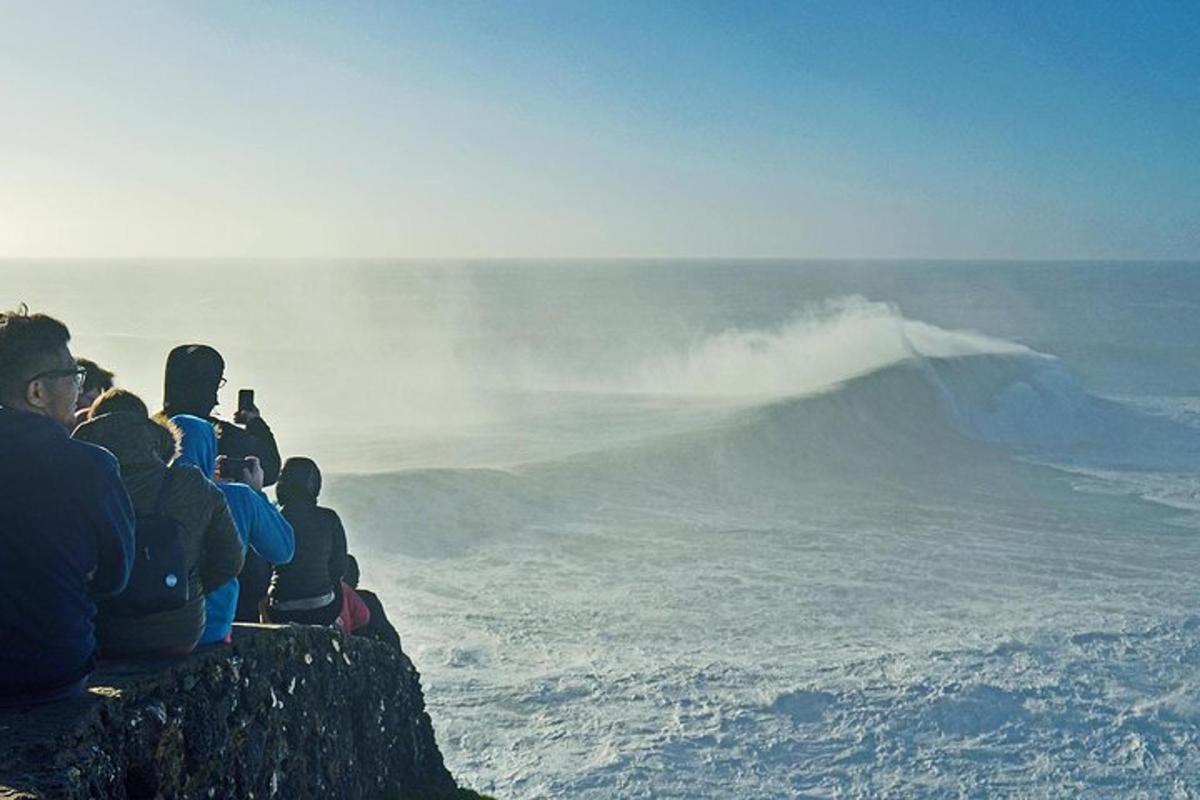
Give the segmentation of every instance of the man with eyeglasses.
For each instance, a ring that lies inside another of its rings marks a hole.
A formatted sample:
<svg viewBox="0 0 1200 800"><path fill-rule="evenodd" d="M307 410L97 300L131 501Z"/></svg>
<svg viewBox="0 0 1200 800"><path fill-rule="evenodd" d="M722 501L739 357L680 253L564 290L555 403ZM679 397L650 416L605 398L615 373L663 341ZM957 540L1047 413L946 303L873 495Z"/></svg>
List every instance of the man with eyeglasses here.
<svg viewBox="0 0 1200 800"><path fill-rule="evenodd" d="M261 415L257 407L239 408L232 422L213 416L212 412L218 404L218 393L227 384L224 376L225 360L215 348L202 344L185 344L173 348L168 355L164 376L164 403L162 413L167 418L185 414L208 420L213 426L218 440L218 454L231 458L244 458L252 456L258 459L264 474L263 486L271 486L277 481L282 461L273 432Z"/></svg>
<svg viewBox="0 0 1200 800"><path fill-rule="evenodd" d="M69 439L67 432L74 424L75 403L85 375L68 350L69 330L60 322L44 314L30 314L23 306L19 311L0 313L0 705L24 705L56 699L82 692L94 662L94 597L119 593L126 585L134 558L134 514L114 457L102 448Z"/></svg>

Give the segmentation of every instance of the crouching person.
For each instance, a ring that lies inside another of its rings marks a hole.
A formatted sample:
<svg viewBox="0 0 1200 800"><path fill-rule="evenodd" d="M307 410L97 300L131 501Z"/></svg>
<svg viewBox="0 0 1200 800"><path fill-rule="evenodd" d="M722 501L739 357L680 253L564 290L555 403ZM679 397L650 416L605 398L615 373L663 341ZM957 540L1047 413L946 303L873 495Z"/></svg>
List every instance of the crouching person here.
<svg viewBox="0 0 1200 800"><path fill-rule="evenodd" d="M356 558L352 555L348 555L346 572L343 581L343 589L346 599L343 605L342 619L344 628L357 635L373 638L391 645L398 651L402 649L399 635L388 618L380 598L373 592L359 588L360 572Z"/></svg>
<svg viewBox="0 0 1200 800"><path fill-rule="evenodd" d="M181 431L181 452L175 464L190 464L217 481L217 485L225 497L245 551L246 545L272 565L285 564L292 559L294 552L293 528L263 493L263 471L256 458L249 457L238 475L222 475L217 472L217 438L211 422L191 415L177 415L170 420ZM229 642L239 599L239 578L234 578L206 595L206 625L199 644L203 646Z"/></svg>
<svg viewBox="0 0 1200 800"><path fill-rule="evenodd" d="M95 658L94 597L112 594L125 588L133 559L134 515L114 458L103 449L69 439L66 432L74 423L74 409L83 375L68 350L69 333L65 326L50 317L22 312L0 313L0 705L27 704L52 700L82 692Z"/></svg>
<svg viewBox="0 0 1200 800"><path fill-rule="evenodd" d="M75 430L75 438L105 447L117 458L124 484L137 514L137 558L125 592L100 604L96 622L100 656L111 658L179 656L192 652L205 628L205 596L235 577L243 564L243 546L222 492L197 468L184 464L167 467L176 455L178 431L173 426L150 419L143 401L124 390L109 390L93 404L88 421Z"/></svg>

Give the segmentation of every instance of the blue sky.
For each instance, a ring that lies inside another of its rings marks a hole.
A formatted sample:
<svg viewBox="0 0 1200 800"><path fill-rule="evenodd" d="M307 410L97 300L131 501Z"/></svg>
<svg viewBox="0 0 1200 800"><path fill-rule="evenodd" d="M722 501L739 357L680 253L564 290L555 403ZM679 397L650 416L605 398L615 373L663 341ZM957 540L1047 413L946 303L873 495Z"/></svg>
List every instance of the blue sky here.
<svg viewBox="0 0 1200 800"><path fill-rule="evenodd" d="M506 3L60 2L5 4L0 46L0 256L552 257L556 256L1136 258L1200 259L1200 5L1191 2L979 3L565 2Z"/></svg>

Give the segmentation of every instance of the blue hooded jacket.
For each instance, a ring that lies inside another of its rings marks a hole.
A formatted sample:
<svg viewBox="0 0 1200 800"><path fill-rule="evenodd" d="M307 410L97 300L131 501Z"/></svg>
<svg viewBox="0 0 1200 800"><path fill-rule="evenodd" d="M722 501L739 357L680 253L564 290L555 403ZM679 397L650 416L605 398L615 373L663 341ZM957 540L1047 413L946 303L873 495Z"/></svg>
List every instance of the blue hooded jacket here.
<svg viewBox="0 0 1200 800"><path fill-rule="evenodd" d="M96 597L115 594L124 589L133 564L135 516L115 458L103 448L70 439L58 422L36 414L0 407L0 696L21 696L66 686L84 677L90 670L96 645L93 621Z"/></svg>
<svg viewBox="0 0 1200 800"><path fill-rule="evenodd" d="M292 527L264 494L242 483L216 482L225 497L244 546L248 545L271 564L289 563L294 555L294 535ZM211 422L192 415L176 415L170 419L182 432L180 454L176 462L194 465L211 478L214 474L217 452L216 435ZM221 642L230 634L237 607L239 584L236 577L206 596L206 626L199 645Z"/></svg>

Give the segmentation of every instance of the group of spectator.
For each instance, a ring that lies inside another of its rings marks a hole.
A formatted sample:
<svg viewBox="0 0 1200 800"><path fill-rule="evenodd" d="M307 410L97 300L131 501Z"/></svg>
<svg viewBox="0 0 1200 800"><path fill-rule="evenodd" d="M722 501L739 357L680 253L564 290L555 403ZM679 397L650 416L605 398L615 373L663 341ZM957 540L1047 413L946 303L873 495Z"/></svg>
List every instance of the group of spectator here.
<svg viewBox="0 0 1200 800"><path fill-rule="evenodd" d="M224 380L224 360L214 348L196 343L173 348L166 361L163 410L152 415L141 397L113 385L115 374L69 352L69 329L56 319L22 309L0 313L0 705L41 703L82 692L98 658L159 658L185 655L197 648L229 643L233 621L337 625L347 632L372 636L399 647L399 638L374 594L357 589L358 564L347 552L346 534L336 512L318 504L322 475L314 460L296 457L282 463L274 435L253 403L241 404L232 422L213 416ZM278 506L262 491L273 484Z"/></svg>

